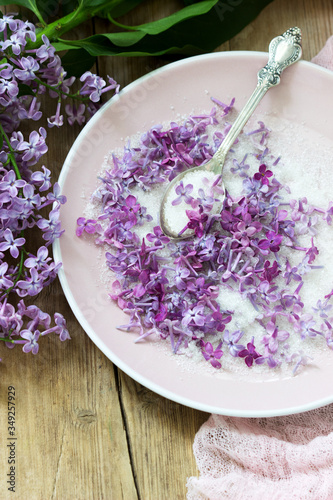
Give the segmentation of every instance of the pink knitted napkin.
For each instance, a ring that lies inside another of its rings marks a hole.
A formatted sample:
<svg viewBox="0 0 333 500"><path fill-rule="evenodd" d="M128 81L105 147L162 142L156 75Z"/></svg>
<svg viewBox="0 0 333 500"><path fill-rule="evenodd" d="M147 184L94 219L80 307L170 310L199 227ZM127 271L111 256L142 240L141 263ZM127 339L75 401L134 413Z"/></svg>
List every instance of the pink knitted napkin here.
<svg viewBox="0 0 333 500"><path fill-rule="evenodd" d="M333 70L333 36L331 36L327 41L325 45L321 51L313 58L311 62L315 63L328 69Z"/></svg>
<svg viewBox="0 0 333 500"><path fill-rule="evenodd" d="M240 418L211 415L207 422L202 425L195 438L193 448L200 476L189 478L187 484L187 500L333 500L333 404L322 408L304 413L282 417L266 418ZM333 37L332 35L312 62L329 69L333 70Z"/></svg>
<svg viewBox="0 0 333 500"><path fill-rule="evenodd" d="M187 483L188 490L187 499L192 500L323 500L333 499L333 405L313 411L284 417L264 418L241 418L212 415L197 433L194 443L194 452L200 474L200 478L190 477Z"/></svg>

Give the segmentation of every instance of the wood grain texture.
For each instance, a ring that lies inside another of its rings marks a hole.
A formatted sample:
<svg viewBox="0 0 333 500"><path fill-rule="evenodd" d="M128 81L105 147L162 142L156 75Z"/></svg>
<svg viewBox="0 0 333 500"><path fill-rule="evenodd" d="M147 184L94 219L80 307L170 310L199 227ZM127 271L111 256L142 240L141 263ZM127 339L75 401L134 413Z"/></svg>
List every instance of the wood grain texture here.
<svg viewBox="0 0 333 500"><path fill-rule="evenodd" d="M80 327L69 308L58 282L54 284L39 297L38 306L52 314L55 310L63 313L67 319L72 340L63 344L53 338L43 340L38 356L23 354L18 346L12 351L0 345L1 366L0 415L0 458L1 462L0 499L16 498L20 500L100 500L180 500L186 497L186 477L197 474L192 445L195 433L209 415L171 402L141 386L115 367L95 346ZM291 26L298 25L303 31L305 59L310 60L322 47L333 31L333 8L330 0L275 0L248 26L237 36L221 46L218 50L253 50L266 51L269 40ZM101 75L110 74L123 86L144 74L168 62L168 58L119 58L100 59L98 68ZM17 395L17 486L15 494L8 492L6 482L8 449L7 444L7 385L15 386ZM80 128L64 126L62 130L50 130L48 140L49 152L44 163L53 170L55 179ZM122 20L129 24L135 24L165 15L181 5L180 0L163 1L149 1ZM102 20L82 27L80 33L100 32L106 27Z"/></svg>

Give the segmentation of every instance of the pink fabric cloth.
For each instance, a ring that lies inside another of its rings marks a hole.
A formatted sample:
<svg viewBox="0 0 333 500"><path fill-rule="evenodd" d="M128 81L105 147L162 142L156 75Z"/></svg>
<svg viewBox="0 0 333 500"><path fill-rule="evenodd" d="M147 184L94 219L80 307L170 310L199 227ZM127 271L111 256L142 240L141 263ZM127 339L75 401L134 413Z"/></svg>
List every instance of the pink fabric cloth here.
<svg viewBox="0 0 333 500"><path fill-rule="evenodd" d="M213 415L202 425L195 438L193 448L200 476L189 478L187 484L187 500L333 500L333 404L326 407L304 413L282 417L266 418L241 418ZM324 47L311 61L321 66L333 70L333 35L327 41Z"/></svg>
<svg viewBox="0 0 333 500"><path fill-rule="evenodd" d="M311 62L312 62L328 69L333 70L333 36L331 36L327 41L325 45L321 51L313 58Z"/></svg>
<svg viewBox="0 0 333 500"><path fill-rule="evenodd" d="M309 412L284 417L264 418L241 418L212 415L196 435L193 448L200 474L199 478L193 477L189 478L187 484L188 489L187 500L326 500L333 499L333 405Z"/></svg>

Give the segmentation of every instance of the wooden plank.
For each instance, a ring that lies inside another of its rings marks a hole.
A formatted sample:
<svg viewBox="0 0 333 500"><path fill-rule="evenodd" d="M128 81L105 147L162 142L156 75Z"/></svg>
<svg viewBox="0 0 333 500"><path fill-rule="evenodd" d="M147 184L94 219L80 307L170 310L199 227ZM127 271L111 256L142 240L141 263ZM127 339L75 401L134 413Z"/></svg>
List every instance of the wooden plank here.
<svg viewBox="0 0 333 500"><path fill-rule="evenodd" d="M16 388L17 436L16 446L17 467L16 498L64 500L72 498L88 500L97 498L106 500L137 499L126 435L113 365L92 343L79 326L70 311L66 309L60 287L55 286L51 299L66 313L72 338L70 342L62 344L55 338L46 339L42 343L38 356L26 355L17 349L3 355L1 394L2 400L1 428L2 442L6 437L6 389L10 384ZM1 499L13 498L6 488L5 478L8 451L1 445L1 461L4 465L0 480Z"/></svg>
<svg viewBox="0 0 333 500"><path fill-rule="evenodd" d="M230 46L231 50L250 50L267 51L269 42L273 37L283 33L287 29L294 26L298 26L302 31L303 59L310 60L319 52L324 45L327 39L333 32L333 20L332 3L328 0L295 0L291 1L285 0L276 0L267 6L251 24L246 27L235 37L230 42Z"/></svg>
<svg viewBox="0 0 333 500"><path fill-rule="evenodd" d="M4 360L1 365L0 418L0 457L3 472L0 476L0 499L12 498L12 493L7 490L8 442L7 421L7 388L10 384L16 388L17 430L17 498L37 500L60 499L150 500L185 499L187 476L196 475L196 466L192 451L192 445L195 433L209 415L169 401L141 386L115 367L93 344L78 324L68 306L58 283L54 283L38 300L38 305L49 312L60 311L67 318L72 340L62 344L55 338L43 339L38 357L23 354L17 346L13 351L0 344L0 355ZM218 50L267 50L267 42L275 35L294 25L299 25L303 32L304 59L309 60L318 52L333 31L333 14L330 0L275 0L251 24L229 42L221 46ZM108 74L124 85L153 69L169 62L170 58L104 58L98 63L101 76ZM49 154L44 163L57 174L68 151L79 131L79 127L65 127L61 130L48 130ZM123 20L129 24L135 24L166 15L183 4L180 0L165 2L156 0L146 3ZM102 32L106 25L102 20L95 23L95 32ZM86 35L92 31L89 24L84 27ZM55 104L52 100L49 110L51 115Z"/></svg>

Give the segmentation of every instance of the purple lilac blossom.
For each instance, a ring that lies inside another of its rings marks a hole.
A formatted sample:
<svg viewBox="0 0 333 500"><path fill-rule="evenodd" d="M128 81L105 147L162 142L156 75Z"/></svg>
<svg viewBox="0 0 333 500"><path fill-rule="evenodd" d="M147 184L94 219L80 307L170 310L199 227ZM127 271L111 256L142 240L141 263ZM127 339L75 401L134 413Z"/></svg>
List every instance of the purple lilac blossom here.
<svg viewBox="0 0 333 500"><path fill-rule="evenodd" d="M16 306L17 297L34 297L56 278L61 264L54 262L47 248L62 232L59 214L60 205L66 201L58 183L52 185L51 171L43 165L35 168L47 151L47 133L45 128L29 129L26 124L23 130L28 130L28 134L20 132L20 125L26 122L35 123L44 115L49 127L61 126L63 122L62 101L67 98L65 110L69 124L77 123L82 124L100 107L100 96L108 91L118 92L119 87L113 79L108 76L108 84L100 77L91 73L83 78L84 82L76 92L71 90L76 78L67 75L51 42L46 36L42 35L42 45L38 48L27 48L28 43L36 41L36 29L34 25L15 16L2 14L0 18L0 30L2 37L0 44L1 61L0 68L0 134L1 138L0 161L0 317L1 337L9 348L23 343L23 351L37 354L39 338L52 332L58 335L61 341L70 338L64 317L56 312L54 316L55 326L51 327L51 317L32 304L26 306L22 299ZM42 108L41 96L46 93L57 101L52 116L48 116ZM34 240L42 239L34 252L29 251L31 238L26 237L30 229L34 229ZM140 213L141 220L150 219L143 209ZM88 233L92 226L87 222L85 229ZM100 225L96 224L95 230L100 232Z"/></svg>

